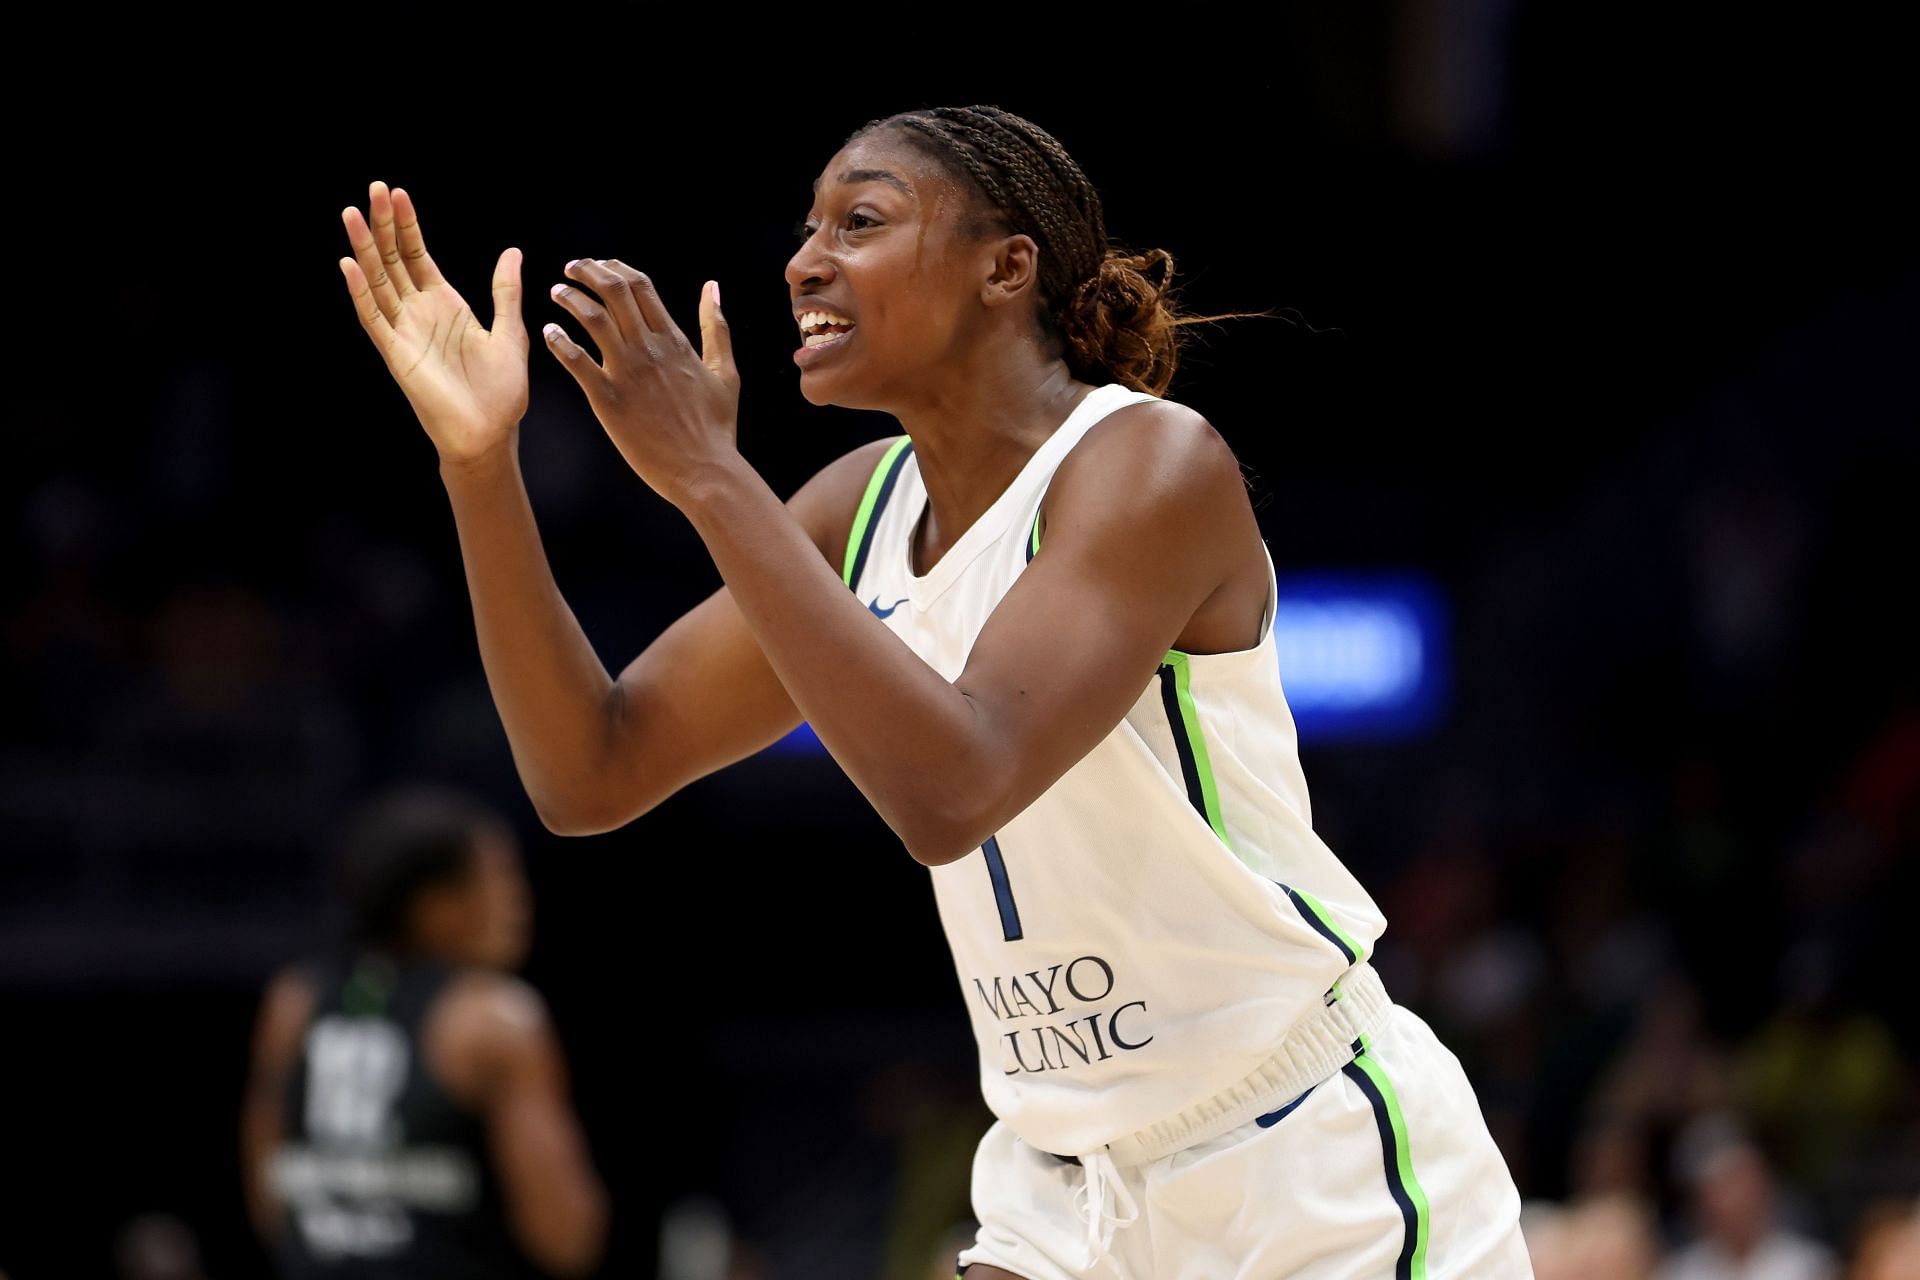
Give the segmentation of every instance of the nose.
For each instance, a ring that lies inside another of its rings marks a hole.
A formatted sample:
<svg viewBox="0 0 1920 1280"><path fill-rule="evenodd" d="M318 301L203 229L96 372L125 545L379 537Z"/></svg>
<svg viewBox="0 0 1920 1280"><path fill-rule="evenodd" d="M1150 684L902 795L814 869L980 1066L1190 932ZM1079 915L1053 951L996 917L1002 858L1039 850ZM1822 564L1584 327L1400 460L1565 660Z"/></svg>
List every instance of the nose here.
<svg viewBox="0 0 1920 1280"><path fill-rule="evenodd" d="M784 274L791 290L797 292L831 282L836 272L830 257L824 250L822 239L817 230L815 235L800 245L787 264Z"/></svg>

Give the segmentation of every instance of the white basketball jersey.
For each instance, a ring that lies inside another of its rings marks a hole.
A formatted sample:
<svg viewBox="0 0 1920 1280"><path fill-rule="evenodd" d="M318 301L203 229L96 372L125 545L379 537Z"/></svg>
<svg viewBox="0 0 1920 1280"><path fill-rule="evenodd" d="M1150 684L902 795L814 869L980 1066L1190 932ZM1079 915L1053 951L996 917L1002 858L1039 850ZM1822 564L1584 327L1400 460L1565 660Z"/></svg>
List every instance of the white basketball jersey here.
<svg viewBox="0 0 1920 1280"><path fill-rule="evenodd" d="M983 1096L993 1112L1030 1145L1059 1154L1082 1154L1169 1117L1245 1078L1375 943L1386 923L1370 896L1315 833L1272 633L1275 595L1269 554L1270 597L1257 648L1209 656L1169 652L1124 719L1092 750L979 849L930 873L978 1046ZM910 538L927 501L910 440L898 439L872 476L849 540L842 576L879 618L948 681L958 677L987 619L1039 550L1038 511L1055 469L1092 426L1122 406L1157 398L1111 382L1088 394L1000 496L923 577L911 571Z"/></svg>

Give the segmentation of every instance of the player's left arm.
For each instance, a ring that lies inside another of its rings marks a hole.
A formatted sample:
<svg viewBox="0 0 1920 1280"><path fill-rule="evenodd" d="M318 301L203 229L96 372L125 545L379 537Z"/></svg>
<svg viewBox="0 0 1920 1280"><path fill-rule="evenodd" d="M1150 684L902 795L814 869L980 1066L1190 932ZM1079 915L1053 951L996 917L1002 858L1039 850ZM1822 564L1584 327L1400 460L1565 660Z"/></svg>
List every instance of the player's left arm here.
<svg viewBox="0 0 1920 1280"><path fill-rule="evenodd" d="M935 866L965 856L1046 790L1121 721L1198 610L1233 575L1238 556L1261 553L1238 465L1216 430L1192 409L1165 401L1127 406L1092 428L1055 476L1045 503L1044 546L989 617L961 674L951 684L919 658L854 596L817 554L758 477L745 466L712 479L682 506L708 547L776 672L824 744L920 862Z"/></svg>
<svg viewBox="0 0 1920 1280"><path fill-rule="evenodd" d="M547 1273L558 1276L588 1275L601 1263L611 1215L607 1193L594 1167L582 1127L569 1096L569 1077L564 1053L544 1002L533 988L516 979L500 978L467 983L461 1003L449 1016L466 1025L454 1028L454 1036L466 1035L485 1068L479 1106L485 1115L491 1155L502 1191L509 1226L522 1250Z"/></svg>

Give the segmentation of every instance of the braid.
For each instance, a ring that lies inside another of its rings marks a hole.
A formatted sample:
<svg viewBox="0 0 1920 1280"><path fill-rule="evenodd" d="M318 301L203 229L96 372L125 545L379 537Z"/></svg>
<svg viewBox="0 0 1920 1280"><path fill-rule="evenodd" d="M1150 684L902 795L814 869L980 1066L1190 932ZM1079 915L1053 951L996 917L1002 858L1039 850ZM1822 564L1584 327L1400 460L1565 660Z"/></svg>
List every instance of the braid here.
<svg viewBox="0 0 1920 1280"><path fill-rule="evenodd" d="M1228 317L1181 315L1171 302L1172 256L1160 248L1133 254L1110 243L1098 191L1059 141L1029 120L993 105L932 107L868 121L847 142L884 129L895 130L960 178L968 179L1013 232L1030 235L1039 247L1039 281L1043 322L1077 378L1116 382L1161 396L1177 368L1180 327ZM1157 285L1145 275L1157 265L1165 269Z"/></svg>
<svg viewBox="0 0 1920 1280"><path fill-rule="evenodd" d="M1031 234L1043 246L1042 287L1050 298L1064 297L1078 282L1095 273L1108 246L1098 194L1059 142L1029 122L993 107L943 107L900 115L868 127L893 123L935 143L941 156L958 161L994 206L1019 230Z"/></svg>

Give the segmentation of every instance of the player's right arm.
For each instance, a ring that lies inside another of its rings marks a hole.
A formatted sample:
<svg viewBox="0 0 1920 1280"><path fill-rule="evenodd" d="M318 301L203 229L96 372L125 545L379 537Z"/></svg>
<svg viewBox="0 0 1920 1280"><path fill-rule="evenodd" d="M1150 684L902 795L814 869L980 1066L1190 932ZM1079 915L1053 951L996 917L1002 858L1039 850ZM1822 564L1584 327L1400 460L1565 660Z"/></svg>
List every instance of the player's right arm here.
<svg viewBox="0 0 1920 1280"><path fill-rule="evenodd" d="M521 778L546 828L562 835L593 835L624 826L689 783L770 745L799 724L801 716L768 662L729 589L722 587L669 626L613 679L607 673L554 582L513 455L480 466L441 471L455 512L482 660ZM852 452L817 475L787 503L831 563L841 554L859 497L886 441Z"/></svg>
<svg viewBox="0 0 1920 1280"><path fill-rule="evenodd" d="M724 586L675 622L614 678L605 669L559 590L545 555L517 459L517 436L528 399L519 253L509 248L495 267L493 325L484 328L429 258L410 197L374 183L366 217L352 207L342 213L354 255L340 264L362 324L435 445L458 531L482 662L521 779L542 822L555 833L584 836L621 827L692 781L770 745L802 719ZM825 468L787 502L829 563L838 564L858 502L886 440L856 450Z"/></svg>
<svg viewBox="0 0 1920 1280"><path fill-rule="evenodd" d="M282 1207L272 1186L271 1162L284 1137L282 1117L288 1084L299 1059L305 1029L311 1017L315 995L310 979L298 969L290 968L276 975L265 992L255 1023L240 1124L243 1193L249 1218L262 1243L271 1246L284 1226Z"/></svg>

